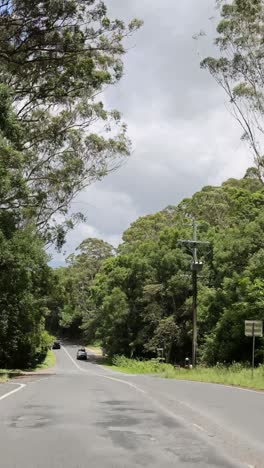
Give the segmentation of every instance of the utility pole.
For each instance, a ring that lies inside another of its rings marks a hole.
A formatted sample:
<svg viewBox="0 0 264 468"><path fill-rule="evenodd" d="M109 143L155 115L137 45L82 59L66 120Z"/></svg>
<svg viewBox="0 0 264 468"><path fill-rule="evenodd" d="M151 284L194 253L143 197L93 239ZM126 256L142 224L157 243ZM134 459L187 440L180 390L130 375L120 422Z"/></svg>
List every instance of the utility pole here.
<svg viewBox="0 0 264 468"><path fill-rule="evenodd" d="M199 225L197 223L194 218L192 225L193 227L193 240L182 240L178 242L186 246L192 255L193 259L191 266L192 274L193 303L192 306L193 319L192 340L192 364L194 368L196 366L197 344L197 297L198 291L197 282L198 274L202 269L203 263L198 261L198 247L202 245L209 245L209 242L201 241L197 241L197 229Z"/></svg>
<svg viewBox="0 0 264 468"><path fill-rule="evenodd" d="M252 380L254 375L255 359L255 323L253 322L252 330L253 334L252 351L252 376L251 374Z"/></svg>
<svg viewBox="0 0 264 468"><path fill-rule="evenodd" d="M192 364L194 368L196 365L196 359L197 337L197 269L193 266L198 265L197 244L196 245L197 239L197 224L194 219L193 224L193 241L195 242L193 250L192 276L193 292L193 317L192 350ZM201 267L202 269L202 264Z"/></svg>

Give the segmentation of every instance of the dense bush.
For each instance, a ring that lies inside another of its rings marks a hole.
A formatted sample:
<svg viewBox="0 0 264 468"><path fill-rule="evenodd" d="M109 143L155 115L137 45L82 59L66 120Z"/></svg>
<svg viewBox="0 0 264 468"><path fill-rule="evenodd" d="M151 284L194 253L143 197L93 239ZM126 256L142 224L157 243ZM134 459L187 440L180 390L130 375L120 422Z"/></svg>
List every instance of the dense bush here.
<svg viewBox="0 0 264 468"><path fill-rule="evenodd" d="M44 251L42 243L32 228L27 228L8 232L2 227L0 231L0 354L0 367L7 368L21 368L34 365L37 359L45 354L50 343L50 338L45 329L45 317L47 313L45 298L49 289L49 278L52 270L47 266L47 256Z"/></svg>

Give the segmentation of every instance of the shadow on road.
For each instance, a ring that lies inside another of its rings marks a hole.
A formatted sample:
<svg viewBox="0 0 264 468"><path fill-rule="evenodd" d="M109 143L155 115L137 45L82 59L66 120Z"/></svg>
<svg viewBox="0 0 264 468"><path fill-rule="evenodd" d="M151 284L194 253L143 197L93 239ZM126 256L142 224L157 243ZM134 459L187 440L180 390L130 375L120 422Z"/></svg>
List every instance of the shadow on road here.
<svg viewBox="0 0 264 468"><path fill-rule="evenodd" d="M86 362L89 362L93 364L106 365L112 364L110 358L96 355L89 354L89 360Z"/></svg>

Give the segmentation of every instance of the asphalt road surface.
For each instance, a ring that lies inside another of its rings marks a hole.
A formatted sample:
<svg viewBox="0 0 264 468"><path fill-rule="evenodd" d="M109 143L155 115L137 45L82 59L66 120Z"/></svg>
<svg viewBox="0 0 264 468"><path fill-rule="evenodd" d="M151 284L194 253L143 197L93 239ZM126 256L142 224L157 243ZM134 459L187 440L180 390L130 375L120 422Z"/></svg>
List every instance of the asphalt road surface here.
<svg viewBox="0 0 264 468"><path fill-rule="evenodd" d="M30 376L11 383L0 385L0 468L121 468L148 467L155 468L178 467L234 467L249 466L264 467L264 393L254 392L209 384L169 380L148 376L133 376L111 372L91 362L76 361L76 346L67 346L56 352L57 358L56 375Z"/></svg>

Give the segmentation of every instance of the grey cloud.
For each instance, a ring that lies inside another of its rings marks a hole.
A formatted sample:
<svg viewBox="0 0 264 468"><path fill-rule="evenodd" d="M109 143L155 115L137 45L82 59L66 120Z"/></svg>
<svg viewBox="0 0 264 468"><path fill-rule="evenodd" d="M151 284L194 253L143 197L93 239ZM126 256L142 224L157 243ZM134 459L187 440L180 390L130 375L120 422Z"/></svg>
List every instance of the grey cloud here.
<svg viewBox="0 0 264 468"><path fill-rule="evenodd" d="M99 183L94 184L79 195L72 206L75 211L83 210L87 217L87 224L81 225L69 235L65 251L69 253L86 237L92 236L100 237L116 245L120 241L122 232L135 220L140 216L157 211L170 204L176 204L183 198L191 195L205 185L219 184L228 177L240 177L252 162L248 149L240 141L241 131L227 110L224 101L225 97L211 77L199 67L198 47L202 56L214 53L213 43L214 31L208 18L216 13L213 0L108 0L110 15L126 19L137 17L142 18L145 22L144 27L128 43L129 50L125 60L125 75L121 82L103 96L107 106L121 110L128 125L129 135L133 142L133 153L120 170L112 174ZM193 34L207 27L208 35L198 44L192 38ZM62 263L64 256L55 256L53 264Z"/></svg>
<svg viewBox="0 0 264 468"><path fill-rule="evenodd" d="M144 27L129 42L129 47L136 46L130 49L125 61L126 67L126 75L123 81L109 93L110 103L114 104L119 100L121 109L139 120L144 120L145 110L149 108L154 110L158 109L160 113L168 118L190 118L190 111L193 116L202 110L203 106L214 107L222 98L221 93L209 93L215 88L215 84L209 75L204 71L200 70L200 58L213 52L213 27L209 19L215 12L212 0L189 0L179 1L171 0L155 1L149 0L133 1L128 7L128 3L121 0L112 0L110 10L126 18L139 17L144 20ZM191 37L202 28L207 29L208 35L206 39L197 42Z"/></svg>
<svg viewBox="0 0 264 468"><path fill-rule="evenodd" d="M240 129L233 126L233 121L230 115L223 110L203 116L195 121L161 121L157 118L151 125L146 125L142 128L134 124L129 126L135 148L134 154L123 168L103 181L101 188L106 187L108 191L115 190L115 192L130 194L138 213L147 213L163 208L168 204L177 203L185 196L190 196L193 192L198 190L204 185L221 182L220 174L227 173L231 165L238 175L242 175L249 163L249 159L246 150L239 142ZM237 160L239 156L240 166ZM237 140L233 139L236 134ZM234 158L236 161L233 167Z"/></svg>
<svg viewBox="0 0 264 468"><path fill-rule="evenodd" d="M76 200L76 205L86 216L88 224L94 226L96 230L108 236L120 236L125 226L132 222L139 216L140 212L136 207L133 197L133 193L118 186L119 185L114 183L109 186L106 184L98 183L85 190ZM115 184L117 188L115 191Z"/></svg>

